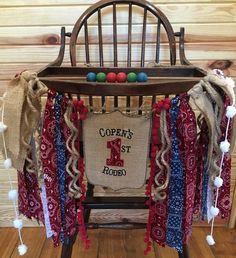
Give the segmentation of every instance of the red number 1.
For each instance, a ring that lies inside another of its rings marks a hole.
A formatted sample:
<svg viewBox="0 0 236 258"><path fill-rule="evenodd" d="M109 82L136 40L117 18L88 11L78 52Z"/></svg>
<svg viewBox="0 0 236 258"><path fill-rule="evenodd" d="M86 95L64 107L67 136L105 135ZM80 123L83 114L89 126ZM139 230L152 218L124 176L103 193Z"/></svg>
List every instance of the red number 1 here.
<svg viewBox="0 0 236 258"><path fill-rule="evenodd" d="M110 158L109 157L106 161L106 165L122 167L124 166L124 159L123 161L120 157L121 153L121 139L118 138L107 142L107 148L111 149L111 153Z"/></svg>

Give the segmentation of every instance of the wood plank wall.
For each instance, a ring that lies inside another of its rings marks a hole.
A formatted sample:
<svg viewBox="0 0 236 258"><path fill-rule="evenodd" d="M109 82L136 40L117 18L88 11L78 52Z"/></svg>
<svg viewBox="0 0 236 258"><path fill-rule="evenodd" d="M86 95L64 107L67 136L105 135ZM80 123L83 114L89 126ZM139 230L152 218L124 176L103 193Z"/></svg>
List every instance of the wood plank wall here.
<svg viewBox="0 0 236 258"><path fill-rule="evenodd" d="M25 69L30 69L36 71L55 59L59 50L60 34L60 27L64 25L69 33L72 29L73 25L81 14L85 10L97 0L36 0L32 1L24 0L0 0L0 96L4 92L8 81L17 73ZM216 60L230 60L233 64L225 71L236 79L236 0L227 1L229 0L183 0L175 1L171 0L150 0L164 12L172 24L175 31L178 31L181 26L185 27L186 35L186 54L188 59L194 64L206 69ZM11 226L13 215L13 208L7 197L7 193L9 189L8 175L0 164L0 226ZM119 212L114 211L98 211L93 216L94 221L101 221L106 214L109 220L136 219L136 221L145 221L146 211ZM134 34L132 55L133 61L132 65L136 65L139 58L138 54L141 38L141 33L142 13L137 12L137 16L133 20L134 24L133 31ZM119 50L121 51L119 56L121 64L125 57L126 50L123 44L127 41L126 33L127 27L127 16L121 6L120 11L118 15L119 27L121 33ZM111 13L103 14L103 22L105 25L104 33L106 46L104 56L107 66L112 62L109 48L111 41ZM151 60L153 54L151 47L155 41L152 34L156 27L152 24L147 30L147 38L148 44L146 52L147 62ZM92 20L89 29L92 34L90 38L91 46L91 56L96 56L97 50L95 43L97 42L96 33L96 20ZM234 152L232 164L232 192L235 183L236 173L236 155ZM162 56L164 60L168 58L165 43L165 39L163 37L163 52ZM98 188L96 193L99 195L109 194L109 190ZM10 174L16 185L16 173L11 169ZM66 51L65 60L65 64L69 64L69 55ZM84 57L84 52L80 52L81 63L83 63ZM28 221L26 225L36 225L36 223ZM225 65L225 62L218 62L219 66ZM140 194L136 191L131 191L133 195ZM116 194L128 194L124 191ZM92 63L96 63L95 58L92 58Z"/></svg>

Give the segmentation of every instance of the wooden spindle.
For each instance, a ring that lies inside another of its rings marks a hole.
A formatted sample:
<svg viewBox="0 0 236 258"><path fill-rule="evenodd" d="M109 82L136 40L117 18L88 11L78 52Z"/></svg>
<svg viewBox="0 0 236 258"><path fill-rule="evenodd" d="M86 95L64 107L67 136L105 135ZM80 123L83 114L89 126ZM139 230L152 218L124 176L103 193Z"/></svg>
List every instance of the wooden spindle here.
<svg viewBox="0 0 236 258"><path fill-rule="evenodd" d="M132 41L131 43L132 39L132 5L130 2L129 7L129 11L128 26L128 50L127 63L127 67L131 67L131 51L132 43L131 45Z"/></svg>
<svg viewBox="0 0 236 258"><path fill-rule="evenodd" d="M157 27L157 31L156 46L156 56L155 60L158 65L160 61L160 41L161 33L160 35L161 27L161 23L159 17L158 20Z"/></svg>
<svg viewBox="0 0 236 258"><path fill-rule="evenodd" d="M114 59L114 67L117 67L118 66L117 49L117 20L116 9L116 5L117 4L113 3L113 43ZM114 96L114 110L117 110L118 108L118 96Z"/></svg>
<svg viewBox="0 0 236 258"><path fill-rule="evenodd" d="M101 14L101 10L99 7L98 12L98 30L99 46L99 55L100 67L103 67L104 66L103 53L103 45L102 30Z"/></svg>
<svg viewBox="0 0 236 258"><path fill-rule="evenodd" d="M87 20L85 20L84 25L84 29L85 41L85 45L86 59L86 63L88 64L90 63L89 48L88 32Z"/></svg>
<svg viewBox="0 0 236 258"><path fill-rule="evenodd" d="M147 18L147 8L144 8L143 23L142 39L141 54L141 67L144 67L145 63L145 54L146 38L146 34ZM143 98L142 96L139 96L139 114L142 114L142 110Z"/></svg>
<svg viewBox="0 0 236 258"><path fill-rule="evenodd" d="M143 24L142 39L141 55L141 67L144 67L145 61L145 54L146 38L146 34L147 18L147 8L144 9Z"/></svg>
<svg viewBox="0 0 236 258"><path fill-rule="evenodd" d="M131 50L132 44L132 5L133 4L129 3L129 8L128 25L128 45L127 62L127 67L131 67L131 54L132 48ZM128 95L126 98L126 112L130 112L130 98Z"/></svg>
<svg viewBox="0 0 236 258"><path fill-rule="evenodd" d="M102 28L101 13L101 9L99 7L98 12L98 29L99 45L99 55L100 67L103 67L104 66L103 51L103 45ZM105 113L106 109L105 111L105 103L106 99L105 96L101 96L102 108L102 113Z"/></svg>
<svg viewBox="0 0 236 258"><path fill-rule="evenodd" d="M152 98L152 106L155 102L156 104L156 95L153 95Z"/></svg>
<svg viewBox="0 0 236 258"><path fill-rule="evenodd" d="M89 64L90 62L89 47L88 29L87 20L85 20L84 25L84 30L85 40L85 44L86 60L86 64ZM91 96L89 96L89 98L90 112L94 111L93 110L93 97Z"/></svg>
<svg viewBox="0 0 236 258"><path fill-rule="evenodd" d="M114 59L114 67L117 67L118 65L117 50L117 22L116 9L116 5L117 4L113 3L113 43Z"/></svg>

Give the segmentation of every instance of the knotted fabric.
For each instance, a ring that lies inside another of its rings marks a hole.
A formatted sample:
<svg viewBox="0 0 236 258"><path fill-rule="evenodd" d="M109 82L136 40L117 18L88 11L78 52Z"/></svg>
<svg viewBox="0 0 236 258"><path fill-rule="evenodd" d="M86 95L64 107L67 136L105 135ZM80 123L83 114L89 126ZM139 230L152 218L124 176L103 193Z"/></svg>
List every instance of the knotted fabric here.
<svg viewBox="0 0 236 258"><path fill-rule="evenodd" d="M197 149L196 150L197 132L195 114L188 102L188 98L187 94L182 94L180 97L179 112L177 120L177 129L176 134L179 141L179 151L183 167L184 179L184 184L183 188L184 192L183 209L182 231L183 235L183 243L186 243L191 233L192 222L194 202L195 193L196 185L197 163L196 157Z"/></svg>
<svg viewBox="0 0 236 258"><path fill-rule="evenodd" d="M46 190L48 208L49 212L49 216L51 228L53 232L53 236L52 236L55 247L60 244L60 235L62 227L61 221L60 200L59 190L58 183L56 157L55 140L55 129L56 131L55 125L54 106L53 102L55 97L55 93L49 92L45 108L43 121L42 134L42 138L40 147L40 151L42 164L42 168Z"/></svg>
<svg viewBox="0 0 236 258"><path fill-rule="evenodd" d="M223 184L219 189L218 205L217 205L220 211L219 215L222 219L227 218L229 217L230 213L230 209L231 205L230 200L230 194L231 174L231 157L229 153L227 153L224 157L224 159L222 169L221 177L223 180ZM225 94L224 110L222 118L220 128L221 126L222 135L220 141L223 141L225 138L225 133L227 124L226 109L228 108L226 107L230 105L230 98ZM228 138L229 142L231 141L232 133L233 121L231 120L230 122L228 134Z"/></svg>
<svg viewBox="0 0 236 258"><path fill-rule="evenodd" d="M44 219L42 203L40 195L40 191L38 183L37 175L34 173L29 173L24 167L23 171L17 171L18 177L18 206L19 212L28 218L31 219L33 218L40 222L44 223Z"/></svg>
<svg viewBox="0 0 236 258"><path fill-rule="evenodd" d="M64 104L62 107L62 103L63 95L58 93L56 93L54 108L56 125L55 132L56 156L57 169L57 173L59 186L60 204L61 212L61 220L62 224L61 237L61 242L64 242L65 216L65 198L66 200L65 191L65 169L66 161L65 146L62 133L62 126L61 128L63 116L65 112L65 108Z"/></svg>
<svg viewBox="0 0 236 258"><path fill-rule="evenodd" d="M151 151L151 166L150 175L146 189L145 193L149 198L147 204L149 207L149 214L146 233L145 236L145 241L147 244L147 249L145 250L145 254L151 250L151 243L149 237L154 241L160 245L164 246L166 242L166 233L167 211L168 184L162 191L163 196L167 196L165 198L154 200L154 194L157 187L163 185L169 177L168 173L167 168L163 163L169 164L169 150L170 146L166 146L166 139L170 137L164 134L169 134L169 126L170 120L168 107L167 109L158 110L154 106L155 110L153 116L152 130ZM161 114L161 120L159 119Z"/></svg>

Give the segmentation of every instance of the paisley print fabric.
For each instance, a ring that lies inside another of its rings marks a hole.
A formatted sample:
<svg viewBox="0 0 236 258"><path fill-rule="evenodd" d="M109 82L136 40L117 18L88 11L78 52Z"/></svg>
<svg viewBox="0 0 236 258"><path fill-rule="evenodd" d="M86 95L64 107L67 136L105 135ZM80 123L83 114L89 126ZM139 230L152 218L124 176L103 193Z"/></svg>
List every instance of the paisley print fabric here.
<svg viewBox="0 0 236 258"><path fill-rule="evenodd" d="M177 120L177 136L179 144L179 151L183 166L184 182L184 193L183 210L182 214L183 216L182 225L183 239L183 243L187 242L191 232L193 213L194 201L196 185L197 163L196 157L197 149L197 134L196 121L194 112L190 106L188 102L188 98L187 94L183 94L180 96L179 113Z"/></svg>
<svg viewBox="0 0 236 258"><path fill-rule="evenodd" d="M40 148L41 154L42 168L46 190L48 205L50 223L53 234L52 238L55 246L58 246L60 243L60 236L62 228L61 216L60 203L60 197L58 185L57 168L56 159L55 140L54 142L55 136L55 127L54 104L55 94L49 91L48 96L45 108L44 115L43 123L41 144Z"/></svg>
<svg viewBox="0 0 236 258"><path fill-rule="evenodd" d="M184 194L184 182L183 165L180 157L179 148L176 130L176 123L179 112L179 98L178 96L171 100L171 107L170 111L171 117L171 134L172 138L171 147L171 156L170 167L171 165L170 174L169 190L168 203L168 214L166 234L166 242L169 246L173 247L177 250L182 252L183 248L182 241L182 218Z"/></svg>

